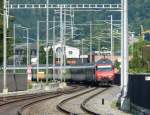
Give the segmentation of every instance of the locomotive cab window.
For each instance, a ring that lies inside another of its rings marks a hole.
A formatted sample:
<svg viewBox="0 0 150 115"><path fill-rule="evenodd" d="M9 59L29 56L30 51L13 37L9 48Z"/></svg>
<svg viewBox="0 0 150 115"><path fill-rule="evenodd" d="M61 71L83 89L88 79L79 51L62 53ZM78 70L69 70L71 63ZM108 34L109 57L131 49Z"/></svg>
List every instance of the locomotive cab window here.
<svg viewBox="0 0 150 115"><path fill-rule="evenodd" d="M113 67L112 69L112 66L98 66L95 68L99 71L112 71Z"/></svg>

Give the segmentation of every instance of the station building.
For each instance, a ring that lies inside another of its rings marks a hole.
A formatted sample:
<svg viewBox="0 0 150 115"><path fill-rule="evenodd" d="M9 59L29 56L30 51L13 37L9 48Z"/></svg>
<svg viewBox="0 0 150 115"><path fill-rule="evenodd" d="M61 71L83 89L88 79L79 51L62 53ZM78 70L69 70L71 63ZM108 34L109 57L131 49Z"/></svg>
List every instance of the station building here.
<svg viewBox="0 0 150 115"><path fill-rule="evenodd" d="M73 65L78 63L79 62L80 54L80 49L78 48L66 45L64 47L64 54L63 54L63 50L61 46L61 43L59 43L55 44L54 46L52 46L54 53L55 51L56 57L56 64L57 64L61 63L59 61L62 56L63 55L65 56L66 60L66 64L67 64L71 65L69 64Z"/></svg>

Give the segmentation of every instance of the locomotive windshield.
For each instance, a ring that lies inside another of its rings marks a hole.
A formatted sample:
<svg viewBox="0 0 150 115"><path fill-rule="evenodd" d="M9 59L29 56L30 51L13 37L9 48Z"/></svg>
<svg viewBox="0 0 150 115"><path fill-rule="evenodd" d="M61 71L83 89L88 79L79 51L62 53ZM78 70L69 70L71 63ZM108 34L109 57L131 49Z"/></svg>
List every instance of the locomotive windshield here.
<svg viewBox="0 0 150 115"><path fill-rule="evenodd" d="M112 66L97 66L96 70L97 69L99 71L112 71L113 67L112 69Z"/></svg>

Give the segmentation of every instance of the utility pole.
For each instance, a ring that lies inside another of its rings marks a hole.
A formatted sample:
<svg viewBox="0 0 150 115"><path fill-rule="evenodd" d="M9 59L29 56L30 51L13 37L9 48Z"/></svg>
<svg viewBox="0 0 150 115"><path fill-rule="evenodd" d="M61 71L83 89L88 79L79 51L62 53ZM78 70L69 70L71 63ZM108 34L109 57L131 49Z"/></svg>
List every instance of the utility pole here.
<svg viewBox="0 0 150 115"><path fill-rule="evenodd" d="M92 22L90 22L90 63L92 63Z"/></svg>
<svg viewBox="0 0 150 115"><path fill-rule="evenodd" d="M64 8L64 27L63 25L64 29L63 28L64 32L63 35L64 33L63 40L63 58L64 62L63 60L63 66L66 66L66 35L65 37L66 33L66 10ZM65 81L65 75L64 77L64 83ZM64 71L64 68L63 69Z"/></svg>
<svg viewBox="0 0 150 115"><path fill-rule="evenodd" d="M26 28L27 42L27 68L30 63L29 58L30 60L29 55L29 30L30 29Z"/></svg>
<svg viewBox="0 0 150 115"><path fill-rule="evenodd" d="M16 38L16 34L15 27L16 29L16 24L14 24L13 27L13 39L14 37L13 46L13 55L14 53L13 60L13 64L14 68L13 73L15 77L16 70L15 65L16 67L15 63L16 65L15 61L16 63L16 58L15 60L16 56L15 49L16 45L15 44Z"/></svg>
<svg viewBox="0 0 150 115"><path fill-rule="evenodd" d="M124 95L122 94L123 92L123 87L124 81L123 83L124 79L124 74L123 76L124 72L123 68L124 66L124 52L123 54L124 50L123 52L124 48L124 40L123 42L124 36L124 0L121 0L121 95Z"/></svg>
<svg viewBox="0 0 150 115"><path fill-rule="evenodd" d="M61 81L62 83L62 79L63 75L62 77L63 73L62 67L63 63L63 54L64 56L63 51L63 35L64 37L63 32L63 14L62 9L63 11L62 5L60 5L60 38L61 50L62 50L60 58L60 73Z"/></svg>
<svg viewBox="0 0 150 115"><path fill-rule="evenodd" d="M39 71L39 26L40 22L38 20L37 22L37 74Z"/></svg>
<svg viewBox="0 0 150 115"><path fill-rule="evenodd" d="M133 58L134 46L134 32L132 32L132 56Z"/></svg>
<svg viewBox="0 0 150 115"><path fill-rule="evenodd" d="M111 21L111 60L113 60L113 52L114 48L113 43L113 19L112 15L110 15Z"/></svg>
<svg viewBox="0 0 150 115"><path fill-rule="evenodd" d="M130 109L129 104L129 100L127 99L128 83L128 0L122 0L121 2L122 10L122 14L121 19L122 17L121 21L122 19L122 43L121 41L122 45L121 43L122 47L122 51L121 49L122 53L121 52L122 56L122 60L121 71L121 78L124 78L121 81L121 88L122 92L121 90L122 95L120 96L122 96L121 99L121 106L122 110L128 110Z"/></svg>
<svg viewBox="0 0 150 115"><path fill-rule="evenodd" d="M85 39L81 39L82 50L81 54L82 52L82 64L83 62L83 40Z"/></svg>
<svg viewBox="0 0 150 115"><path fill-rule="evenodd" d="M48 32L49 26L49 6L48 8L49 4L49 0L47 0L47 7L46 11L47 9L46 14L46 83L48 83L48 66L49 66L48 62L49 60L48 61L49 50L48 46L49 38L49 30Z"/></svg>
<svg viewBox="0 0 150 115"><path fill-rule="evenodd" d="M70 10L71 16L71 36L73 40L74 37L74 12L71 8Z"/></svg>
<svg viewBox="0 0 150 115"><path fill-rule="evenodd" d="M56 52L55 47L55 15L53 18L53 81L55 81L55 67L54 69L55 65L55 50Z"/></svg>
<svg viewBox="0 0 150 115"><path fill-rule="evenodd" d="M98 40L98 45L99 57L100 55L100 37Z"/></svg>
<svg viewBox="0 0 150 115"><path fill-rule="evenodd" d="M27 57L26 61L26 65L27 67L30 63L30 52L29 48L30 50L29 45L29 38L30 40L29 35L29 29L31 28L24 27L20 25L14 24L14 28L13 26L14 32L14 46L15 44L15 33L16 33L15 29L16 27L21 28L26 31L26 38L25 36L26 40L26 49L27 51L26 54L27 52L26 57ZM14 47L14 51L15 53L15 49ZM15 58L15 57L14 56L14 58Z"/></svg>
<svg viewBox="0 0 150 115"><path fill-rule="evenodd" d="M7 11L7 1L5 0L3 0L3 5L4 3L3 10L3 15L4 13L3 18L3 93L7 93L8 91L7 84L6 71L7 67L6 69L7 61L7 53L6 55L7 51L7 38L6 40L7 32L7 22L6 21L8 20Z"/></svg>
<svg viewBox="0 0 150 115"><path fill-rule="evenodd" d="M6 25L7 23L7 29L9 26L9 6L8 8L9 4L9 0L6 0L7 7L6 5L7 9L7 20Z"/></svg>

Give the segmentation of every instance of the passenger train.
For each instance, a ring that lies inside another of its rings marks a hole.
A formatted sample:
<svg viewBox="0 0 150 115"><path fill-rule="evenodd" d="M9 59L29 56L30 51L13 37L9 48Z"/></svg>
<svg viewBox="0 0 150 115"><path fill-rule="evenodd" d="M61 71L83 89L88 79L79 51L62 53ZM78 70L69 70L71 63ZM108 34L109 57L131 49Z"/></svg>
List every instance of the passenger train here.
<svg viewBox="0 0 150 115"><path fill-rule="evenodd" d="M55 79L58 80L65 79L65 81L78 82L85 82L89 84L107 85L112 84L114 82L115 76L114 63L113 65L112 61L106 58L102 58L93 65L94 64L90 65L94 67L92 68L78 68L74 69L72 68L65 70L68 72L62 76L64 78L60 78L59 73L60 73L59 70L61 69L55 69ZM89 66L89 64L84 64L84 66Z"/></svg>

